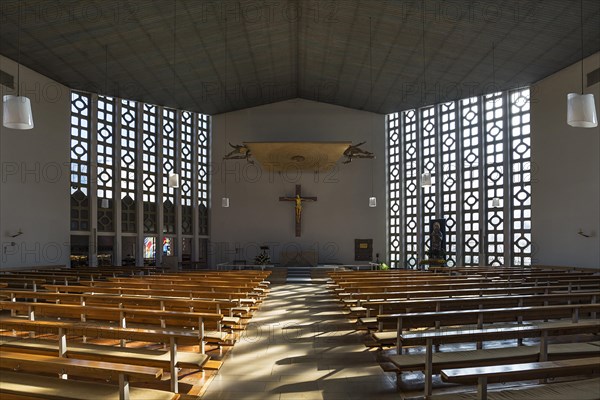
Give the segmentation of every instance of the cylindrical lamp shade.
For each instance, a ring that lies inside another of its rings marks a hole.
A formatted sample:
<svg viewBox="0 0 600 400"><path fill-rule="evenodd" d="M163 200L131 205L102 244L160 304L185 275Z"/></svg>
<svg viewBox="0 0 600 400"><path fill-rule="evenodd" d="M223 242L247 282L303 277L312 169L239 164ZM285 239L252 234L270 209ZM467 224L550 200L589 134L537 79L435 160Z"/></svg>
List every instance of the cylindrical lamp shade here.
<svg viewBox="0 0 600 400"><path fill-rule="evenodd" d="M493 198L492 201L492 207L496 208L500 207L500 199L498 198Z"/></svg>
<svg viewBox="0 0 600 400"><path fill-rule="evenodd" d="M227 197L223 197L222 200L222 207L227 208L230 206L229 198Z"/></svg>
<svg viewBox="0 0 600 400"><path fill-rule="evenodd" d="M590 128L598 127L597 115L595 106L594 95L592 94L587 94L569 93L568 98L567 121L568 125L575 127Z"/></svg>
<svg viewBox="0 0 600 400"><path fill-rule="evenodd" d="M369 207L374 208L372 207L376 207L376 197L370 197L369 200Z"/></svg>
<svg viewBox="0 0 600 400"><path fill-rule="evenodd" d="M104 198L102 199L101 200L101 208L106 209L107 209L111 206L109 204L109 200L108 198Z"/></svg>
<svg viewBox="0 0 600 400"><path fill-rule="evenodd" d="M421 176L421 186L424 187L430 187L432 184L431 174L427 172L424 172Z"/></svg>
<svg viewBox="0 0 600 400"><path fill-rule="evenodd" d="M178 188L179 186L179 174L174 173L170 173L168 177L168 187L171 188Z"/></svg>
<svg viewBox="0 0 600 400"><path fill-rule="evenodd" d="M31 103L29 98L24 96L5 95L3 98L3 125L8 128L24 130L31 129L35 126L34 125L31 107Z"/></svg>

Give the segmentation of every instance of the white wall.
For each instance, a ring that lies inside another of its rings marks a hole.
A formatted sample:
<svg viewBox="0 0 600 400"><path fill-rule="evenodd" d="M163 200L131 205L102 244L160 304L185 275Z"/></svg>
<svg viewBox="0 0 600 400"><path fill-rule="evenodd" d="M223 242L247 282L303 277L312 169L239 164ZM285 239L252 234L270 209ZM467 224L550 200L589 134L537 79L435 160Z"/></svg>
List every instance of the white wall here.
<svg viewBox="0 0 600 400"><path fill-rule="evenodd" d="M238 166L240 173L227 175L227 188L231 203L229 208L221 208L221 198L224 194L224 184L221 173L221 159L229 148L226 144L224 130L225 114L213 117L213 136L212 155L215 165L213 176L211 222L212 262L220 262L241 259L252 261L260 245L270 245L274 263L278 262L282 249L293 252L297 249L319 251L319 262L354 263L354 239L374 239L374 253L380 253L381 259L385 261L385 156L384 152L385 116L306 100L294 99L227 114L227 140L234 144L252 141L351 141L355 143L367 140L363 148L376 154L376 160L355 160L349 164L342 164L340 160L335 171L316 176L311 172L305 172L295 180L295 173L280 176L264 170L258 179L255 167L247 167L246 161L227 161L227 169L232 172ZM295 184L302 184L302 195L319 197L317 203L308 203L303 209L301 238L295 238L293 204L279 201L279 196L294 196ZM374 188L378 202L377 208L368 208L372 177L371 163L374 163ZM375 143L371 143L371 129L375 129ZM240 248L243 254L235 254L235 248Z"/></svg>
<svg viewBox="0 0 600 400"><path fill-rule="evenodd" d="M0 269L17 268L23 266L68 264L69 254L69 89L33 71L21 66L20 71L22 93L31 99L35 127L31 130L13 130L0 126ZM17 77L17 64L11 60L0 56L0 69ZM0 85L2 95L15 94L13 90ZM17 233L20 228L24 234L12 239L9 235ZM0 108L0 119L3 112Z"/></svg>
<svg viewBox="0 0 600 400"><path fill-rule="evenodd" d="M566 122L567 92L581 92L581 64L577 63L533 85L532 90L532 153L533 165L532 234L535 247L534 262L539 264L556 265L568 265L595 268L600 268L600 127L588 129L569 127ZM600 66L600 52L584 60L584 72L590 72ZM600 83L587 88L585 92L594 94L597 108L600 115ZM590 239L577 234L581 228L585 234L593 234Z"/></svg>

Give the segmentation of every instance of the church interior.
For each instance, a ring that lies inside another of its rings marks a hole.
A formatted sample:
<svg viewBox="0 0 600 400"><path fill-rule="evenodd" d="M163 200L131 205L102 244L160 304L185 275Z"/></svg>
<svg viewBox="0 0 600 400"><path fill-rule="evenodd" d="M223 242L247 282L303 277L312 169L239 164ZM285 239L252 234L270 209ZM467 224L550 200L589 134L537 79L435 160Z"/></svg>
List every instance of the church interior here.
<svg viewBox="0 0 600 400"><path fill-rule="evenodd" d="M596 0L396 0L4 0L0 2L0 310L0 399L243 399L280 400L397 399L483 399L600 400L600 92L600 3Z"/></svg>

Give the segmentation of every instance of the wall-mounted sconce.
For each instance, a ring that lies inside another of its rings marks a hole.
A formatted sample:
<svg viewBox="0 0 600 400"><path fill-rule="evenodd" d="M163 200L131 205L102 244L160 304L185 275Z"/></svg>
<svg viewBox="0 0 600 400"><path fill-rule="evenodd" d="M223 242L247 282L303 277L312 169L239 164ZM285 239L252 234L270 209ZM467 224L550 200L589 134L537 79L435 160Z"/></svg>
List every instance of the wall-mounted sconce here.
<svg viewBox="0 0 600 400"><path fill-rule="evenodd" d="M13 234L8 233L7 236L13 238L17 237L23 234L22 230L19 228L18 232L17 232Z"/></svg>
<svg viewBox="0 0 600 400"><path fill-rule="evenodd" d="M595 236L593 231L587 234L583 232L584 231L580 228L578 232L579 235L588 238L590 238Z"/></svg>

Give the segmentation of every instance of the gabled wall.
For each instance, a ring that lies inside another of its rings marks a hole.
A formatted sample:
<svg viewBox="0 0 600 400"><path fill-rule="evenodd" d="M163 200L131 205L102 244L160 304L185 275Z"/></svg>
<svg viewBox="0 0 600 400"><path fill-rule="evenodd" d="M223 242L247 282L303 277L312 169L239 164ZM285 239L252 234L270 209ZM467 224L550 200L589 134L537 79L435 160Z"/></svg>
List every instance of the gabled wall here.
<svg viewBox="0 0 600 400"><path fill-rule="evenodd" d="M13 130L0 126L0 269L37 265L59 265L68 263L69 253L69 89L21 65L20 72L22 93L31 99L35 127L31 130ZM0 68L12 75L17 76L17 63L0 55ZM0 85L2 95L15 94L13 90ZM24 234L12 238L20 229ZM2 119L2 110L0 106L0 119Z"/></svg>
<svg viewBox="0 0 600 400"><path fill-rule="evenodd" d="M354 239L374 239L374 253L380 253L381 261L385 260L385 179L384 124L385 116L306 100L295 99L227 114L227 141L236 144L254 141L350 141L355 143L367 141L363 148L376 154L376 160L361 159L345 165L340 160L333 172L316 175L309 171L297 175L295 171L280 175L251 165L243 161L227 161L227 191L232 205L228 208L221 208L221 198L225 192L221 159L230 149L225 140L225 114L213 117L213 134L212 157L215 166L212 187L211 234L211 258L215 263L243 259L252 262L261 245L270 245L273 262L278 262L283 251L309 250L318 252L319 263L354 263ZM318 196L318 202L306 204L303 208L301 238L295 238L293 203L279 202L279 196L294 196L295 184L301 184L303 196ZM376 208L368 207L373 174L375 178L373 185L378 203ZM374 128L374 144L371 133Z"/></svg>
<svg viewBox="0 0 600 400"><path fill-rule="evenodd" d="M565 265L596 268L600 268L600 127L587 129L569 127L566 122L567 102L567 93L581 91L581 64L577 63L533 85L532 90L532 158L533 162L532 187L533 194L532 207L532 234L535 247L533 258L535 263L550 265ZM600 66L600 52L585 59L584 68L586 74ZM586 93L595 94L596 107L600 115L600 83L584 89ZM588 239L578 234L580 228L585 234L593 236Z"/></svg>

